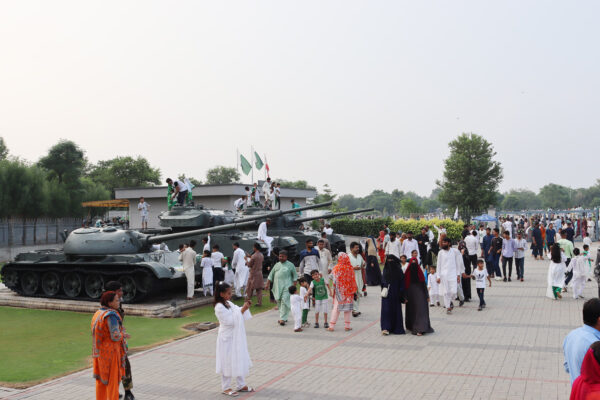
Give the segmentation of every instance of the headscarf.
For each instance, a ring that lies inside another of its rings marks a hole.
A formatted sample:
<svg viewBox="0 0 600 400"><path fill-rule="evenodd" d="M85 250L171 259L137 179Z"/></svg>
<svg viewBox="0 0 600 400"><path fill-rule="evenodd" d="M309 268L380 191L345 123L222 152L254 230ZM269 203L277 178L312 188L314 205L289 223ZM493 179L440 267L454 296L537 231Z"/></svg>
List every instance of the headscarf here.
<svg viewBox="0 0 600 400"><path fill-rule="evenodd" d="M347 298L352 296L356 293L358 289L353 268L350 262L349 256L345 253L342 252L338 254L338 261L332 270L332 274L336 283L336 287L340 293L342 298Z"/></svg>
<svg viewBox="0 0 600 400"><path fill-rule="evenodd" d="M406 271L405 276L405 288L409 288L412 279L413 282L425 282L425 278L422 269L420 268L418 260L414 257L409 260L409 264Z"/></svg>
<svg viewBox="0 0 600 400"><path fill-rule="evenodd" d="M594 351L591 347L586 353L583 359L580 376L573 382L571 393L570 400L583 400L600 398L600 365L594 355Z"/></svg>
<svg viewBox="0 0 600 400"><path fill-rule="evenodd" d="M395 255L389 254L386 258L384 267L383 271L383 275L384 281L388 284L395 284L399 281L402 281L404 278L404 274L402 270L400 261Z"/></svg>
<svg viewBox="0 0 600 400"><path fill-rule="evenodd" d="M385 230L384 232L383 230L379 232L379 238L378 238L382 244L385 239Z"/></svg>

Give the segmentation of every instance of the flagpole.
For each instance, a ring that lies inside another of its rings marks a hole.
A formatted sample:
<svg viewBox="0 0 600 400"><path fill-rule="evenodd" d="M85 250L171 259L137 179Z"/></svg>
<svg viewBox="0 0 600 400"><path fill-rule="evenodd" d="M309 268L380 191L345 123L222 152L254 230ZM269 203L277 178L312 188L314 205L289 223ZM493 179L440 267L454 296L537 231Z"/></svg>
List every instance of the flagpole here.
<svg viewBox="0 0 600 400"><path fill-rule="evenodd" d="M254 166L254 156L253 147L251 146L251 175L252 185L254 182L253 176Z"/></svg>
<svg viewBox="0 0 600 400"><path fill-rule="evenodd" d="M265 181L268 175L267 169L265 167ZM265 164L269 163L267 161L266 152L264 155L263 153L265 160Z"/></svg>

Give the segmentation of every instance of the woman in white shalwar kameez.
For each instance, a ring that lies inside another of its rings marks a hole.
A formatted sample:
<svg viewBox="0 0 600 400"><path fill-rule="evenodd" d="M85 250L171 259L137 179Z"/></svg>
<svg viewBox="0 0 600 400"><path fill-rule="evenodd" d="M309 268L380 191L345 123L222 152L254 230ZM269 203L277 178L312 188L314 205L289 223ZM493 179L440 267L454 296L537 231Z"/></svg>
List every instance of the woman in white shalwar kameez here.
<svg viewBox="0 0 600 400"><path fill-rule="evenodd" d="M252 317L248 310L251 304L249 300L244 303L243 307L239 307L231 302L232 292L231 286L223 282L217 282L215 290L215 312L220 324L217 338L216 353L216 373L221 374L223 394L235 397L240 392L253 392L254 389L246 385L245 378L249 373L249 369L252 365L248 352L244 322ZM232 378L235 378L236 382L232 384Z"/></svg>
<svg viewBox="0 0 600 400"><path fill-rule="evenodd" d="M566 268L564 255L563 255L559 245L556 242L551 249L551 261L548 269L547 278L547 288L546 297L553 299L557 299L562 298L560 291L561 291L564 285Z"/></svg>

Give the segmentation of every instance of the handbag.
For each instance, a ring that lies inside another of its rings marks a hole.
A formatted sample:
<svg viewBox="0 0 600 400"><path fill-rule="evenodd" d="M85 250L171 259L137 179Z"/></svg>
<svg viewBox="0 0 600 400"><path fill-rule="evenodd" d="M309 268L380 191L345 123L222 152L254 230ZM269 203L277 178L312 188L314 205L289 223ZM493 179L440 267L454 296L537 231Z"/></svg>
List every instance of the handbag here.
<svg viewBox="0 0 600 400"><path fill-rule="evenodd" d="M381 297L383 298L387 298L389 291L389 285L386 287L382 288L381 293Z"/></svg>

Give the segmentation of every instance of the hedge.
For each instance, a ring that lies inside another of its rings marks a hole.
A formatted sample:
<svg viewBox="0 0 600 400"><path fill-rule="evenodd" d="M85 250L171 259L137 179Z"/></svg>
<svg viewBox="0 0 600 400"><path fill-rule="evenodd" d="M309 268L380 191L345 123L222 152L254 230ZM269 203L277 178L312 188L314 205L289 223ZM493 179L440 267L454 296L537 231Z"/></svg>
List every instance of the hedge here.
<svg viewBox="0 0 600 400"><path fill-rule="evenodd" d="M331 225L334 231L338 233L356 236L378 236L379 232L383 229L383 225L387 223L390 229L397 232L399 231L404 232L412 231L416 235L420 233L425 224L429 226L437 238L437 232L432 225L443 225L446 229L448 235L454 242L460 239L464 224L464 221L453 221L449 219L442 220L438 219L424 220L417 220L413 219L392 221L391 218L363 219L356 220L347 218L339 218L331 221Z"/></svg>

